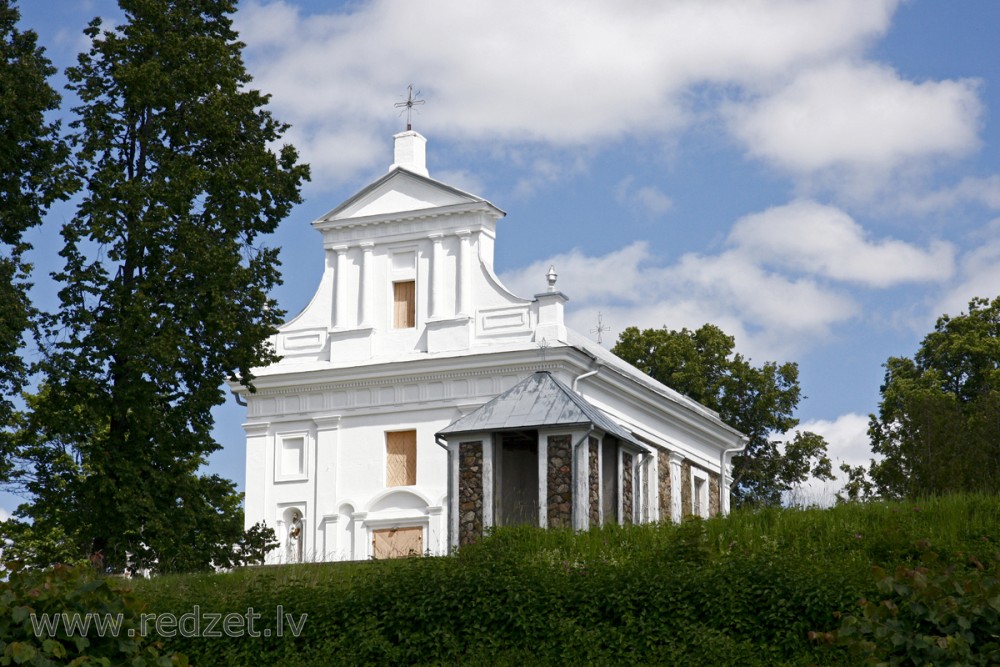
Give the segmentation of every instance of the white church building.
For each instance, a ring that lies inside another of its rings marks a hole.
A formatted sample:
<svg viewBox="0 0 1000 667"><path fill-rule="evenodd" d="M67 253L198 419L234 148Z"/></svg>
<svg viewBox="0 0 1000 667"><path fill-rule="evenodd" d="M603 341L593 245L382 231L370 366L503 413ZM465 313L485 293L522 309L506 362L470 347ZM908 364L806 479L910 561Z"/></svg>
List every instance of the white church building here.
<svg viewBox="0 0 1000 667"><path fill-rule="evenodd" d="M269 554L269 562L365 559L427 553L438 555L480 538L489 527L523 523L580 530L608 523L678 521L690 514L706 517L729 510L729 458L745 446L745 439L710 410L647 376L563 324L567 296L557 289L555 270L539 278L539 293L526 298L509 293L494 273L493 258L499 220L506 214L486 200L430 178L426 166L426 139L412 130L395 135L394 161L388 173L311 224L322 236L326 266L315 296L301 313L281 327L273 342L281 361L256 371L255 394L236 384L231 389L247 402L245 515L248 528L261 520L275 529L282 546Z"/></svg>

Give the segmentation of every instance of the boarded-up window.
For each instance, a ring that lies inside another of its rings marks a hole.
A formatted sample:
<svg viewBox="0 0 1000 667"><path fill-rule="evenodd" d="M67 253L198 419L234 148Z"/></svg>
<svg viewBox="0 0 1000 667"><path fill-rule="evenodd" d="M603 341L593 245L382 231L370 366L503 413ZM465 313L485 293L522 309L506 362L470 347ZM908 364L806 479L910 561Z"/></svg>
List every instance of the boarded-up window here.
<svg viewBox="0 0 1000 667"><path fill-rule="evenodd" d="M377 530L373 531L372 553L374 558L378 559L397 558L423 555L423 527L418 527L397 528Z"/></svg>
<svg viewBox="0 0 1000 667"><path fill-rule="evenodd" d="M416 484L416 431L410 431L390 432L386 433L387 451L387 462L386 485L390 487L395 486L407 486Z"/></svg>
<svg viewBox="0 0 1000 667"><path fill-rule="evenodd" d="M394 299L393 312L393 324L394 328L415 328L415 281L409 281L393 282Z"/></svg>

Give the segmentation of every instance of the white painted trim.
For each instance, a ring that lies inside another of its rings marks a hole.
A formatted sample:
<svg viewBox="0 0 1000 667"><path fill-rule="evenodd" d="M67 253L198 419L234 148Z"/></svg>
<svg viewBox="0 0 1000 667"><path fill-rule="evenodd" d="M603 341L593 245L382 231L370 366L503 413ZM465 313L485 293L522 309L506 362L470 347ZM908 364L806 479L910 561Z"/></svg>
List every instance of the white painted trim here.
<svg viewBox="0 0 1000 667"><path fill-rule="evenodd" d="M482 447L482 460L483 464L482 477L483 506L482 510L483 530L495 526L495 457L496 447L494 434L484 433L480 439Z"/></svg>
<svg viewBox="0 0 1000 667"><path fill-rule="evenodd" d="M575 530L587 530L589 526L589 439L595 433L592 429L587 431L574 431L571 435L571 477L572 501L571 523Z"/></svg>
<svg viewBox="0 0 1000 667"><path fill-rule="evenodd" d="M448 500L449 511L448 522L448 549L454 549L458 547L459 532L460 528L459 523L459 443L446 440L448 447L449 481L449 490L450 496Z"/></svg>
<svg viewBox="0 0 1000 667"><path fill-rule="evenodd" d="M683 457L675 452L669 452L671 494L671 520L678 524L682 519L682 502L681 487L682 467Z"/></svg>
<svg viewBox="0 0 1000 667"><path fill-rule="evenodd" d="M538 477L537 490L538 510L537 525L542 528L548 528L548 473L548 440L550 433L538 428L537 433L537 473Z"/></svg>
<svg viewBox="0 0 1000 667"><path fill-rule="evenodd" d="M691 474L690 484L692 504L692 514L704 518L708 518L709 514L710 480L708 472L695 466L690 466ZM698 490L699 483L701 483L701 491Z"/></svg>
<svg viewBox="0 0 1000 667"><path fill-rule="evenodd" d="M604 505L604 497L605 491L604 486L603 449L603 438L598 438L594 436L597 440L597 455L598 477L598 518L601 526L605 526Z"/></svg>
<svg viewBox="0 0 1000 667"><path fill-rule="evenodd" d="M617 444L615 448L616 464L617 475L616 498L617 507L616 512L617 521L619 525L624 525L624 469L621 442L616 440Z"/></svg>
<svg viewBox="0 0 1000 667"><path fill-rule="evenodd" d="M312 434L307 428L298 430L275 433L273 440L273 453L274 463L273 478L275 484L306 481L310 478L310 470L312 466L310 460L310 455L314 450ZM297 471L292 472L283 470L285 442L302 439L301 468Z"/></svg>

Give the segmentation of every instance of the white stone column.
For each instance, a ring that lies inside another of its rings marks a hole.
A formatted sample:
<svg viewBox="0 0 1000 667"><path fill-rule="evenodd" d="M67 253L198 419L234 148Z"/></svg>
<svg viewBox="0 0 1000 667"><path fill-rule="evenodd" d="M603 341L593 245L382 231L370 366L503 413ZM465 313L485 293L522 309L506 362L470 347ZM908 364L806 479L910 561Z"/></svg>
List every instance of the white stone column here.
<svg viewBox="0 0 1000 667"><path fill-rule="evenodd" d="M295 562L301 563L314 562L313 553L315 548L309 538L310 534L310 522L303 511L301 520L300 518L301 527L301 531L297 547L297 551L294 555Z"/></svg>
<svg viewBox="0 0 1000 667"><path fill-rule="evenodd" d="M483 529L495 526L494 507L494 485L495 481L494 460L495 434L483 434L480 438L482 443L483 475L482 482L483 504Z"/></svg>
<svg viewBox="0 0 1000 667"><path fill-rule="evenodd" d="M448 549L458 548L460 526L459 493L459 486L460 482L459 473L460 447L459 442L448 442L449 487L448 508Z"/></svg>
<svg viewBox="0 0 1000 667"><path fill-rule="evenodd" d="M244 506L245 528L249 528L257 522L266 520L265 508L270 507L272 502L269 480L274 480L274 449L272 445L273 439L268 436L270 424L266 423L246 423L242 425L246 435L245 479L248 483L246 487L248 491L245 495Z"/></svg>
<svg viewBox="0 0 1000 667"><path fill-rule="evenodd" d="M653 520L653 507L651 502L652 490L651 486L655 486L655 476L650 474L653 469L652 466L656 456L646 453L643 458L640 467L642 479L642 489L640 522L649 522Z"/></svg>
<svg viewBox="0 0 1000 667"><path fill-rule="evenodd" d="M617 479L616 490L617 488L616 509L617 522L620 526L625 524L624 509L624 465L621 447L616 445L614 451ZM633 505L634 503L634 487L633 489Z"/></svg>
<svg viewBox="0 0 1000 667"><path fill-rule="evenodd" d="M443 543L447 540L442 538L442 534L446 532L444 529L444 516L443 507L439 506L432 506L427 508L428 519L427 538L425 549L430 551L431 555L447 555L447 547Z"/></svg>
<svg viewBox="0 0 1000 667"><path fill-rule="evenodd" d="M347 246L340 246L330 249L335 256L334 263L334 307L333 328L345 329L350 327L347 317L347 250Z"/></svg>
<svg viewBox="0 0 1000 667"><path fill-rule="evenodd" d="M597 463L598 485L598 519L601 526L605 525L604 506L605 489L603 471L604 471L603 464L603 438L597 438ZM588 440L588 449L589 447L589 438Z"/></svg>
<svg viewBox="0 0 1000 667"><path fill-rule="evenodd" d="M322 548L323 550L321 554L317 554L317 561L322 561L335 560L338 552L339 524L340 515L325 515L322 520L322 529L323 533Z"/></svg>
<svg viewBox="0 0 1000 667"><path fill-rule="evenodd" d="M370 544L365 523L367 516L367 512L355 512L352 517L354 524L354 531L353 550L350 558L353 560L367 560L372 556Z"/></svg>
<svg viewBox="0 0 1000 667"><path fill-rule="evenodd" d="M669 456L670 464L671 507L671 519L675 522L680 522L682 518L681 485L682 484L681 477L683 457L678 454L671 452Z"/></svg>
<svg viewBox="0 0 1000 667"><path fill-rule="evenodd" d="M647 483L647 491L649 500L648 505L648 520L652 522L658 521L664 519L659 514L659 454L653 454L648 466Z"/></svg>
<svg viewBox="0 0 1000 667"><path fill-rule="evenodd" d="M360 292L361 311L360 322L360 327L372 327L374 316L373 309L374 296L373 271L373 251L374 243L370 242L365 242L360 244L363 253L362 262Z"/></svg>
<svg viewBox="0 0 1000 667"><path fill-rule="evenodd" d="M276 520L276 535L279 542L279 546L267 554L267 562L271 564L285 564L288 560L288 533L284 520L280 518Z"/></svg>
<svg viewBox="0 0 1000 667"><path fill-rule="evenodd" d="M589 443L591 432L574 432L571 441L573 503L572 519L575 530L587 530L589 526L589 496L590 490Z"/></svg>
<svg viewBox="0 0 1000 667"><path fill-rule="evenodd" d="M333 499L337 497L337 445L340 415L326 415L313 417L315 433L314 463L312 479L313 497L313 506L312 510L317 533L314 542L317 546L321 544L318 533L325 519L323 511L336 509L331 507ZM323 552L314 554L314 560L324 561L331 552L324 547Z"/></svg>
<svg viewBox="0 0 1000 667"><path fill-rule="evenodd" d="M538 485L538 510L539 512L537 525L543 528L548 528L547 517L548 511L548 463L549 459L548 450L548 435L539 431L538 440L538 456L537 463Z"/></svg>
<svg viewBox="0 0 1000 667"><path fill-rule="evenodd" d="M431 262L430 260L431 287L429 296L430 306L429 318L433 320L443 318L442 305L444 288L443 279L443 234L435 233L428 236L432 243Z"/></svg>
<svg viewBox="0 0 1000 667"><path fill-rule="evenodd" d="M467 317L471 316L470 304L472 295L470 278L471 272L472 250L472 238L469 230L460 230L455 233L459 240L459 249L456 286L456 308L458 317Z"/></svg>

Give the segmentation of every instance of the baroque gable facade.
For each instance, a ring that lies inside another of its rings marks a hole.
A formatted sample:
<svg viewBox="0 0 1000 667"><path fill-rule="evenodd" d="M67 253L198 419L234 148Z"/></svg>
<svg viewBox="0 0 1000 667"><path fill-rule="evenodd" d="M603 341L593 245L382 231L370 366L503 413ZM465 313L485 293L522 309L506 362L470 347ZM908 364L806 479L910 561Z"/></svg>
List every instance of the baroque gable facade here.
<svg viewBox="0 0 1000 667"><path fill-rule="evenodd" d="M421 553L440 554L480 537L490 526L517 523L583 529L595 524L679 520L686 514L710 515L728 510L728 458L744 446L744 439L713 412L657 382L564 325L565 295L555 289L556 277L550 270L547 289L527 299L508 292L493 271L493 249L503 212L488 201L431 179L426 168L426 140L414 131L396 134L393 164L387 174L314 222L325 248L325 271L310 305L281 328L272 341L282 360L255 372L255 394L236 384L230 388L247 402L245 511L247 527L262 521L275 528L282 546L268 557L273 561L368 559Z"/></svg>

